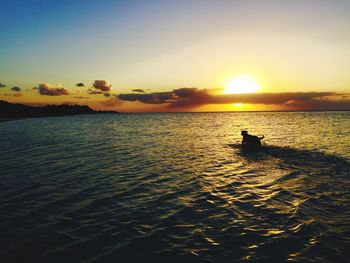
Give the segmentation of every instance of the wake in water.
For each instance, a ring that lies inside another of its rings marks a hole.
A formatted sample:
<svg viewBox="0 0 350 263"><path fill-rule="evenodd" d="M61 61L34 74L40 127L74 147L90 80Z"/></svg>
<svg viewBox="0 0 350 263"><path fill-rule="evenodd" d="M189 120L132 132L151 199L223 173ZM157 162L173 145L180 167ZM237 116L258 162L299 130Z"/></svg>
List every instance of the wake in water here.
<svg viewBox="0 0 350 263"><path fill-rule="evenodd" d="M296 238L300 245L297 252L289 254L288 259L300 261L317 256L322 251L327 251L319 261L346 262L348 253L345 244L350 245L348 219L350 215L350 182L349 178L350 172L350 165L347 160L339 156L322 153L317 151L303 150L286 147L266 146L259 151L251 152L243 150L240 144L230 144L229 147L233 149L233 159L241 160L248 175L240 178L245 182L245 192L240 193L243 195L248 193L255 196L255 206L266 209L262 214L256 209L254 216L268 219L262 221L263 226L250 222L254 231L263 231L268 228L275 229L276 234L268 235L272 238L276 238L282 241L285 237ZM268 259L272 254L267 254ZM267 243L273 244L272 240Z"/></svg>
<svg viewBox="0 0 350 263"><path fill-rule="evenodd" d="M236 150L238 150L238 154L245 158L258 161L261 160L265 160L268 158L273 158L278 159L283 161L283 165L287 167L291 167L298 168L303 171L311 174L320 173L324 172L328 174L343 176L350 174L350 166L349 162L345 159L339 156L324 153L316 151L306 150L302 150L288 147L272 146L263 145L260 149L252 151L242 148L241 144L229 144L228 146Z"/></svg>

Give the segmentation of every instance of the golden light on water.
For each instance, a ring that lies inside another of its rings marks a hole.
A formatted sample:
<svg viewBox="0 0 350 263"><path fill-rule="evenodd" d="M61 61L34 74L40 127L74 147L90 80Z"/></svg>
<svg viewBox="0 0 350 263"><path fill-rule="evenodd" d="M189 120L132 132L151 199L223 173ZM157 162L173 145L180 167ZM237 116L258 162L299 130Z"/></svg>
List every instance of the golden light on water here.
<svg viewBox="0 0 350 263"><path fill-rule="evenodd" d="M234 94L251 93L259 91L261 89L261 85L258 83L254 77L247 75L242 75L231 79L227 81L227 82L223 91L224 94Z"/></svg>

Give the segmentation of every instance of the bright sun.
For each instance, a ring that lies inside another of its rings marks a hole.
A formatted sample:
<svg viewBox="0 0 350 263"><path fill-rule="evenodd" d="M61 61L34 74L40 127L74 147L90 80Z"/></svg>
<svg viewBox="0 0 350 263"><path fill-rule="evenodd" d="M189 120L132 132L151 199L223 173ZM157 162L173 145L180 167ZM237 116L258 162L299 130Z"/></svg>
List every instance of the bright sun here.
<svg viewBox="0 0 350 263"><path fill-rule="evenodd" d="M255 92L261 89L261 86L253 77L245 75L244 76L242 75L243 76L238 76L228 81L227 82L223 91L224 94L234 94L251 93Z"/></svg>

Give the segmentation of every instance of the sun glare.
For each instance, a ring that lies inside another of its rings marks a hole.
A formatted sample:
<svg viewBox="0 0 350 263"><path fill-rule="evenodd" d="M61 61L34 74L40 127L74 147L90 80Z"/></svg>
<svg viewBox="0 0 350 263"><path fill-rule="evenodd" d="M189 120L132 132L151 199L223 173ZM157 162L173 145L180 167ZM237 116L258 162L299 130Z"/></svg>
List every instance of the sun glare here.
<svg viewBox="0 0 350 263"><path fill-rule="evenodd" d="M228 81L227 82L223 91L224 94L234 94L251 93L255 92L261 89L261 86L253 77L249 76L238 76Z"/></svg>

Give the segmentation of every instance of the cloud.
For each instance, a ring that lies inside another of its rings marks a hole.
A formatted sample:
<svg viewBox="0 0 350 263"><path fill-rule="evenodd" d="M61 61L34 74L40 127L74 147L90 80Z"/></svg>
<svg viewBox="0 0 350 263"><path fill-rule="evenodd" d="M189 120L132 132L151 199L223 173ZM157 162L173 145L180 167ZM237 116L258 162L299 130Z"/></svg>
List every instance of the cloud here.
<svg viewBox="0 0 350 263"><path fill-rule="evenodd" d="M189 106L209 104L226 104L239 103L256 104L275 105L279 105L286 104L291 101L293 101L304 104L310 103L313 99L319 99L328 96L336 95L332 92L311 92L305 93L301 92L269 93L260 93L238 94L223 94L217 95L211 94L207 92L201 91L186 97L181 97L172 104L173 107L184 106Z"/></svg>
<svg viewBox="0 0 350 263"><path fill-rule="evenodd" d="M90 97L80 96L74 96L74 98L79 99L90 99Z"/></svg>
<svg viewBox="0 0 350 263"><path fill-rule="evenodd" d="M112 86L108 81L104 80L95 80L94 84L93 82L93 87L96 89L106 92L109 92L110 91Z"/></svg>
<svg viewBox="0 0 350 263"><path fill-rule="evenodd" d="M6 85L2 83L0 83L0 88L2 88L6 87Z"/></svg>
<svg viewBox="0 0 350 263"><path fill-rule="evenodd" d="M134 89L131 91L135 92L140 93L145 93L145 90L141 89Z"/></svg>
<svg viewBox="0 0 350 263"><path fill-rule="evenodd" d="M77 83L76 86L79 87L85 87L85 84L81 82L79 83Z"/></svg>
<svg viewBox="0 0 350 263"><path fill-rule="evenodd" d="M88 89L87 93L88 91L88 94L94 94L92 95L99 94L103 94L103 92L98 90L92 89Z"/></svg>
<svg viewBox="0 0 350 263"><path fill-rule="evenodd" d="M21 88L17 86L15 86L10 89L13 91L20 92L21 90Z"/></svg>
<svg viewBox="0 0 350 263"><path fill-rule="evenodd" d="M38 90L39 88L39 93L42 95L50 96L54 96L69 95L69 91L67 89L60 87L62 86L58 84L54 84L44 83L43 84L39 84Z"/></svg>
<svg viewBox="0 0 350 263"><path fill-rule="evenodd" d="M199 90L198 88L192 87L194 88L184 88L176 89L173 91L175 95L181 98L192 98L204 96L207 96L208 92L207 90Z"/></svg>
<svg viewBox="0 0 350 263"><path fill-rule="evenodd" d="M22 97L23 95L24 94L20 93L17 92L12 95L15 97Z"/></svg>
<svg viewBox="0 0 350 263"><path fill-rule="evenodd" d="M237 103L254 104L277 105L289 106L289 108L302 109L350 109L350 100L347 96L350 94L340 94L333 92L294 92L272 93L260 93L238 94L214 94L207 90L200 90L196 88L182 88L174 90L170 92L143 94L121 94L117 96L119 99L129 101L139 101L148 104L158 104L167 103L169 107L186 108L192 108L208 104L230 104Z"/></svg>
<svg viewBox="0 0 350 263"><path fill-rule="evenodd" d="M321 98L316 98L309 101L301 105L301 109L302 108L306 110L350 110L350 99L336 99L332 97L319 97ZM334 95L335 98L338 95Z"/></svg>
<svg viewBox="0 0 350 263"><path fill-rule="evenodd" d="M107 100L100 103L102 105L106 107L111 107L120 106L123 102L117 98L111 98Z"/></svg>
<svg viewBox="0 0 350 263"><path fill-rule="evenodd" d="M156 104L169 103L173 102L176 97L175 96L173 92L161 92L161 93L141 94L121 94L117 96L119 99L127 101L139 101L148 104Z"/></svg>

